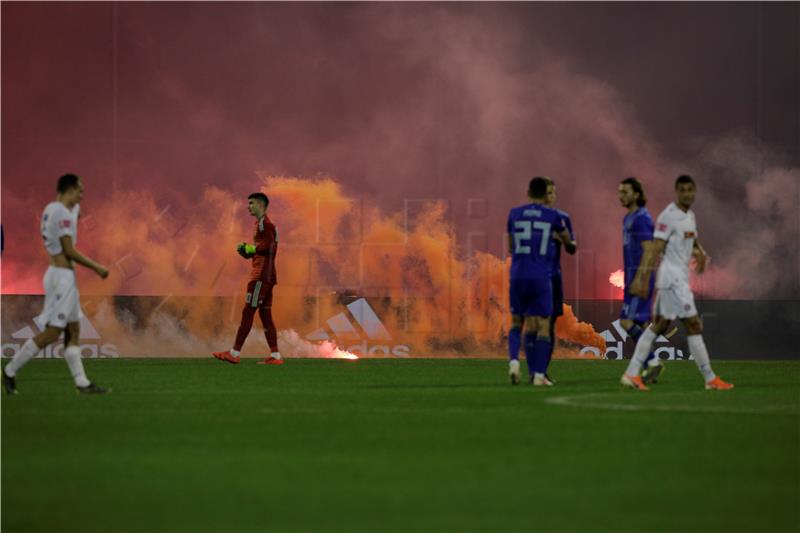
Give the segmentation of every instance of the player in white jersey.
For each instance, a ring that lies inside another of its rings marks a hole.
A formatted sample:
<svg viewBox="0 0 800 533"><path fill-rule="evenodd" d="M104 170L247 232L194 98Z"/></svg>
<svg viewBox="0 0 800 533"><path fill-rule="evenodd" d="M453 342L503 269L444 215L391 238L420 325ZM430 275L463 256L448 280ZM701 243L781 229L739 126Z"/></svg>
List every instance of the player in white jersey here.
<svg viewBox="0 0 800 533"><path fill-rule="evenodd" d="M686 328L689 350L705 380L705 389L722 390L732 389L733 385L724 381L714 374L702 335L702 324L695 306L694 297L689 284L689 262L694 257L698 274L704 272L708 256L698 240L695 217L690 208L695 198L696 186L692 176L683 175L678 177L675 184L676 198L658 217L653 235L653 245L647 248L630 290L631 295L647 299L651 273L659 256L664 254L656 276L656 295L653 312L655 318L650 327L642 334L637 343L634 354L626 371L621 378L621 384L640 390L649 390L639 375L642 366L649 353L656 338L665 332L673 320L680 319Z"/></svg>
<svg viewBox="0 0 800 533"><path fill-rule="evenodd" d="M44 311L33 320L43 331L35 337L27 341L2 372L4 388L8 394L17 394L15 378L18 371L41 350L58 339L63 331L65 345L64 358L68 365L78 391L84 394L97 394L109 391L89 381L84 372L79 345L79 321L82 316L74 269L74 262L94 270L102 279L108 277L108 270L102 265L81 254L75 247L77 240L77 225L83 188L80 178L73 174L66 174L58 179L56 200L47 205L42 215L41 232L50 263L43 280L45 294Z"/></svg>

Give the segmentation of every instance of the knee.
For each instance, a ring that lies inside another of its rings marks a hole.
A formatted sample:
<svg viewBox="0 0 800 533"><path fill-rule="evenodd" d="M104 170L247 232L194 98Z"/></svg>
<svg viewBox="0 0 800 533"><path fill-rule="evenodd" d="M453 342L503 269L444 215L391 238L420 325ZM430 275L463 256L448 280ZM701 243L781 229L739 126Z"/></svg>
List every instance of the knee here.
<svg viewBox="0 0 800 533"><path fill-rule="evenodd" d="M703 331L702 321L700 320L699 316L688 318L684 323L686 327L687 334L692 335L701 334Z"/></svg>
<svg viewBox="0 0 800 533"><path fill-rule="evenodd" d="M79 324L69 324L65 331L65 345L73 346L78 344L80 336L80 329Z"/></svg>
<svg viewBox="0 0 800 533"><path fill-rule="evenodd" d="M669 324L669 321L663 317L657 317L652 323L650 327L655 334L659 335L663 334L666 330Z"/></svg>
<svg viewBox="0 0 800 533"><path fill-rule="evenodd" d="M538 321L538 333L539 337L550 337L550 328L551 318L540 318Z"/></svg>
<svg viewBox="0 0 800 533"><path fill-rule="evenodd" d="M511 328L511 329L520 330L522 329L523 321L523 317L519 315L512 315Z"/></svg>

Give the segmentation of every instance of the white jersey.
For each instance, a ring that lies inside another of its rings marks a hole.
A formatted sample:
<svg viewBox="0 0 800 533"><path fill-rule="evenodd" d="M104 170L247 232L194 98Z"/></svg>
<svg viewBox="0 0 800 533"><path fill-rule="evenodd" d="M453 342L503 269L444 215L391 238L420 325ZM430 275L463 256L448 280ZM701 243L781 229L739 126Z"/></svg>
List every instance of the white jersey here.
<svg viewBox="0 0 800 533"><path fill-rule="evenodd" d="M41 232L44 242L45 247L50 255L55 255L63 252L61 244L60 238L64 236L71 236L73 245L77 244L77 225L80 208L77 204L70 210L61 202L56 201L48 204L43 212L41 224Z"/></svg>
<svg viewBox="0 0 800 533"><path fill-rule="evenodd" d="M685 212L673 202L668 205L658 217L653 235L654 239L660 239L667 242L663 257L657 273L656 288L665 289L680 284L689 286L689 262L692 256L694 245L697 235L695 216L691 209Z"/></svg>

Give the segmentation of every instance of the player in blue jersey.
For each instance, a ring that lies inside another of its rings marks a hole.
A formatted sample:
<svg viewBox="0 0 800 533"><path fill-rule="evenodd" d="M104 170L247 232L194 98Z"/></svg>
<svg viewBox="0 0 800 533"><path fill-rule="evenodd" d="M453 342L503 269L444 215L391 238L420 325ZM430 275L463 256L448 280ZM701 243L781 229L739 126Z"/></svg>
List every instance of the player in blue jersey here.
<svg viewBox="0 0 800 533"><path fill-rule="evenodd" d="M512 326L509 332L509 377L513 385L520 383L518 355L524 323L524 345L530 381L534 386L553 385L545 376L546 365L551 344L550 329L550 318L553 306L552 285L551 281L555 249L551 244L551 239L557 238L566 244L572 242L557 212L546 206L548 179L536 176L530 181L528 193L531 202L511 209L508 219L509 248L512 259L510 274L510 303L512 318Z"/></svg>
<svg viewBox="0 0 800 533"><path fill-rule="evenodd" d="M640 267L646 250L653 242L654 221L646 208L647 199L641 183L636 177L630 177L621 181L618 188L618 195L621 205L628 210L623 220L624 298L620 319L621 325L636 343L651 320L652 299L654 278L651 279L647 299L631 294L630 289ZM664 367L652 351L648 357L641 376L644 383L655 383Z"/></svg>
<svg viewBox="0 0 800 533"><path fill-rule="evenodd" d="M551 244L555 249L552 277L553 305L553 312L550 322L550 337L552 341L548 355L546 368L548 367L552 356L555 343L555 327L558 317L563 315L563 306L564 300L562 276L560 262L562 240L555 238L551 240ZM552 179L548 178L549 182L548 184L546 205L556 211L559 215L565 228L568 232L571 243L569 246L565 246L565 250L572 256L576 251L576 245L570 217L567 213L554 207L556 196L556 188ZM555 383L546 372L544 377L552 383Z"/></svg>

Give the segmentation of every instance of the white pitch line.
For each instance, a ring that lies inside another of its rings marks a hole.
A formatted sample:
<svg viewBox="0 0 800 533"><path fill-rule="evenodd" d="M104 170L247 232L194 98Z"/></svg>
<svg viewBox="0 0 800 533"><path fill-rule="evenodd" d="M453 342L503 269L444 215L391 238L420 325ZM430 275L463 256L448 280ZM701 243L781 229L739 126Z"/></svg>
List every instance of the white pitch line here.
<svg viewBox="0 0 800 533"><path fill-rule="evenodd" d="M580 408L623 411L648 411L671 412L706 413L744 414L798 414L798 405L787 404L770 406L766 408L731 407L723 406L705 406L674 404L676 405L655 405L620 403L616 402L610 403L597 402L596 400L611 396L619 396L619 393L589 393L585 394L579 394L549 397L544 400L548 404ZM631 394L643 394L639 393L631 391ZM713 391L708 394L715 394Z"/></svg>

